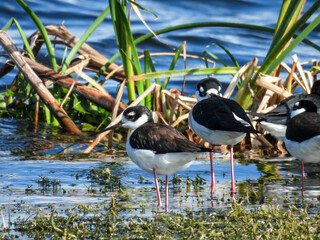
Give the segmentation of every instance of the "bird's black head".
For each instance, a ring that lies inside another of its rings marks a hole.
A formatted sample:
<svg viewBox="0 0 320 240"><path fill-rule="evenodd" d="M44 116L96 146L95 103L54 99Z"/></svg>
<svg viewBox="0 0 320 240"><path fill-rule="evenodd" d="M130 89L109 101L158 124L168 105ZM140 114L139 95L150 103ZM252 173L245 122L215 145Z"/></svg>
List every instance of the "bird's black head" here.
<svg viewBox="0 0 320 240"><path fill-rule="evenodd" d="M296 102L293 107L293 111L301 109L304 109L305 112L317 112L317 107L312 101L308 100L301 100L297 102Z"/></svg>
<svg viewBox="0 0 320 240"><path fill-rule="evenodd" d="M153 122L152 114L148 108L144 106L133 106L135 107L130 107L126 109L123 113L122 122L122 126L127 128L134 129L142 125L147 122Z"/></svg>
<svg viewBox="0 0 320 240"><path fill-rule="evenodd" d="M308 100L301 100L297 102L294 105L291 113L290 116L292 119L295 116L304 112L317 112L317 107L312 101Z"/></svg>
<svg viewBox="0 0 320 240"><path fill-rule="evenodd" d="M318 81L315 81L313 85L311 90L311 94L315 94L320 96L320 80L316 80Z"/></svg>
<svg viewBox="0 0 320 240"><path fill-rule="evenodd" d="M221 95L222 85L218 79L209 77L201 80L198 82L197 87L196 96L198 101L209 98L214 95L220 96Z"/></svg>

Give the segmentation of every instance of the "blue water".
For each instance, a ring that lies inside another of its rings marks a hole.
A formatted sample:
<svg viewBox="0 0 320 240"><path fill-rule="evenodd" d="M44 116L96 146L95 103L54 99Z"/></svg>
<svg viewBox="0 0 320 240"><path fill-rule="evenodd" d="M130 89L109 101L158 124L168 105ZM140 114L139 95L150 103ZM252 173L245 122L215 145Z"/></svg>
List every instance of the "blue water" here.
<svg viewBox="0 0 320 240"><path fill-rule="evenodd" d="M142 11L144 19L152 29L156 30L176 25L194 22L216 21L221 22L236 22L275 27L282 0L262 1L198 1L194 0L180 1L165 0L161 1L149 1L139 1L138 3L158 16L157 20L149 13ZM206 47L214 43L220 43L232 53L241 66L257 56L261 64L272 40L272 35L269 33L240 29L213 27L182 30L159 35L161 41L178 49L183 41L187 41L187 50L189 54L201 55L204 50L210 51L232 66L232 62L223 50L215 46ZM54 0L50 1L41 0L25 1L31 9L36 13L44 25L53 24L57 25L64 24L75 36L80 37L100 13L107 7L108 1L83 0L65 1ZM112 24L109 15L88 40L89 44L105 56L109 58L118 52ZM27 37L37 29L35 25L15 1L4 1L0 10L0 28L12 17L16 17ZM285 61L292 63L290 56L297 53L301 62L310 60L318 57L318 52L305 44L300 44ZM151 52L167 52L171 50L165 45L158 42L153 38L138 45L138 51L142 54L146 48ZM133 35L138 36L149 33L134 12L131 17L131 24ZM158 71L167 70L172 57L156 57L154 61ZM194 94L195 81L200 77L187 77L186 94ZM22 41L16 29L13 25L8 32L18 46L22 48ZM203 61L188 59L187 68L205 68ZM319 27L307 37L319 45L320 41ZM182 78L174 78L169 87L176 87L181 90ZM0 86L11 83L13 73L1 80ZM232 79L230 75L218 76L222 81L227 83ZM316 1L307 1L305 9L312 5ZM184 64L181 60L176 68L183 68ZM57 46L57 51L63 52L65 48ZM0 62L4 63L4 58L0 57ZM116 84L109 81L110 86ZM119 58L116 63L121 64ZM216 66L222 66L218 62Z"/></svg>
<svg viewBox="0 0 320 240"><path fill-rule="evenodd" d="M55 129L41 128L34 134L33 125L22 120L0 119L0 204L4 204L5 210L9 202L28 202L34 207L51 204L68 206L80 203L99 202L110 198L99 192L99 188L87 179L87 171L96 168L111 168L112 172L120 177L122 186L128 194L130 200L122 204L128 208L138 208L143 203L150 209L156 210L156 199L153 187L153 176L141 170L128 159L125 154L116 155L106 154L75 157L74 155L57 159L51 155L67 145L72 137ZM138 1L138 3L158 16L157 21L150 13L142 12L144 19L153 30L186 23L212 21L248 23L266 26L275 27L281 4L281 0L262 1L228 0L211 1L197 0L177 1L165 0L159 1ZM209 50L232 66L231 61L223 50L215 46L206 47L214 43L220 43L232 53L241 66L257 56L261 64L273 37L270 33L239 29L207 27L177 31L160 35L161 43L153 38L138 45L138 50L141 55L146 48L151 52L167 52L171 51L165 44L178 48L183 41L187 41L187 53L201 55L204 50ZM254 190L259 178L265 180L265 196L281 203L284 197L301 197L300 167L299 162L285 155L264 161L265 155L261 158L256 154L236 157L235 175L238 189L250 181ZM35 0L25 1L45 25L53 24L57 25L64 24L75 36L80 37L107 5L108 1L84 0ZM196 162L189 169L177 173L184 179L179 193L179 186L170 188L170 204L172 210L183 209L187 207L198 208L211 208L209 197L210 176L208 158ZM110 15L86 42L108 58L117 53L117 47ZM20 24L27 37L37 29L35 25L15 1L2 1L0 11L0 28L13 16ZM217 182L217 198L221 198L228 194L230 183L230 167L227 156L221 156L227 152L216 156L215 166ZM319 187L319 176L315 167L306 166L307 178L305 184L305 196L310 202L320 196ZM297 54L301 62L319 58L319 52L304 44L300 44L290 55ZM60 181L62 187L57 191L43 191L37 182L41 176L47 176L51 180L56 179ZM185 182L187 177L194 179L199 174L207 182L199 192L188 190ZM136 37L149 32L135 14L131 14L132 33ZM154 62L158 71L167 70L172 57L155 57ZM193 94L196 83L202 76L187 77L186 94ZM16 29L13 25L8 32L18 48L22 49L22 41ZM4 91L14 78L16 70L1 79L0 90ZM187 68L205 68L204 63L198 60L188 59ZM320 41L319 27L307 37L319 45ZM183 78L172 78L169 87L181 88ZM225 84L230 81L231 75L218 76ZM88 144L84 141L72 152L79 152ZM96 188L99 193L88 193L88 186ZM5 63L6 57L0 55L0 67ZM115 86L117 82L110 80L105 86ZM184 63L180 60L176 68L184 68ZM61 53L65 49L57 45L57 51ZM293 60L289 57L284 60L290 65ZM27 194L25 189L31 186L32 192ZM58 136L51 136L52 131L59 132ZM306 1L307 8L315 1ZM140 175L144 177L144 183L139 182ZM288 181L295 176L297 181ZM271 175L267 168L273 168ZM100 145L98 152L104 150ZM199 195L202 203L198 203ZM115 96L115 90L110 91ZM28 156L22 156L26 151ZM119 58L116 63L121 64ZM114 162L119 164L114 166ZM76 178L77 173L80 177Z"/></svg>

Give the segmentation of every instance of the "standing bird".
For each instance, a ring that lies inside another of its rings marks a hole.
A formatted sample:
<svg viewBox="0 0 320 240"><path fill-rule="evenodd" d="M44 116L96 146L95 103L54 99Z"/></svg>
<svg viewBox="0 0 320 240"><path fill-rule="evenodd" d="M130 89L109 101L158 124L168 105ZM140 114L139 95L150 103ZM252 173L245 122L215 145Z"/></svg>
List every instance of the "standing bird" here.
<svg viewBox="0 0 320 240"><path fill-rule="evenodd" d="M246 133L261 133L255 130L250 120L241 106L233 100L228 99L218 96L221 94L209 93L213 91L206 88L202 81L199 81L197 88L197 96L201 95L203 100L201 100L194 105L189 114L189 125L193 132L206 141L213 145L230 145L231 183L232 181L231 190L232 196L234 196L235 189L234 180L233 151L233 145L237 144L245 137ZM213 171L213 162L211 158L211 174L212 178L211 191L211 196L213 199L214 187L215 187ZM213 79L211 80L215 82L219 80Z"/></svg>
<svg viewBox="0 0 320 240"><path fill-rule="evenodd" d="M295 104L288 123L287 126L285 138L285 143L286 147L290 154L296 158L306 162L316 163L320 163L320 113L317 113L317 107L312 101L306 100L300 100Z"/></svg>
<svg viewBox="0 0 320 240"><path fill-rule="evenodd" d="M155 183L158 201L158 205L161 209L162 206L158 184L157 174L166 176L165 199L166 212L168 209L168 176L180 170L182 170L190 166L195 157L200 155L203 152L210 152L211 150L188 140L185 136L173 127L159 123L154 123L151 113L148 108L142 106L128 107L123 113L122 122L104 130L105 131L121 126L131 129L131 131L126 144L126 150L131 160L144 170L154 174Z"/></svg>
<svg viewBox="0 0 320 240"><path fill-rule="evenodd" d="M302 195L304 195L303 190L303 182L305 177L304 168L304 162L311 163L320 163L320 113L317 112L318 109L314 102L307 100L300 100L295 104L291 113L290 118L287 125L285 139L284 138L285 145L289 153L294 157L301 160L302 172Z"/></svg>
<svg viewBox="0 0 320 240"><path fill-rule="evenodd" d="M315 104L317 108L317 112L320 112L320 80L313 83L310 94L305 93L301 93L295 94L285 99L278 104L276 108L264 114L260 113L250 113L250 115L259 117L255 120L258 121L262 128L268 131L272 136L276 137L279 141L284 141L287 125L290 118L290 114L293 108L295 103L301 100L307 100L311 101Z"/></svg>

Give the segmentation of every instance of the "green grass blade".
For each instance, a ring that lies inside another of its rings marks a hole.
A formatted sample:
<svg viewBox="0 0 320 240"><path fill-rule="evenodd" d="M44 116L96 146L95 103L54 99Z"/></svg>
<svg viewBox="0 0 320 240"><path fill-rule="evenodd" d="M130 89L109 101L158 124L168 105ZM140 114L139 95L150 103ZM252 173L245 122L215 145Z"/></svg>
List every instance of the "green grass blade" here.
<svg viewBox="0 0 320 240"><path fill-rule="evenodd" d="M290 0L288 4L287 2L289 1L283 1L287 3L282 5L282 7L279 15L280 15L277 25L277 27L274 35L273 40L270 46L268 54L273 48L290 29L294 24L297 20L300 13L302 9L304 4L304 0Z"/></svg>
<svg viewBox="0 0 320 240"><path fill-rule="evenodd" d="M294 40L281 54L281 55L274 60L271 65L267 68L266 73L270 75L281 62L305 37L317 27L320 23L320 15L318 15L318 17L311 22Z"/></svg>
<svg viewBox="0 0 320 240"><path fill-rule="evenodd" d="M277 57L279 53L284 47L288 42L295 34L306 22L312 15L314 13L319 9L320 5L320 1L317 1L314 5L307 10L303 15L294 25L282 38L274 47L270 53L265 59L260 68L260 69L256 75L260 72L267 74L271 74L272 72L275 68L275 64L273 64L277 59L277 63L278 62L284 59L285 56L289 54L290 51L292 51L293 47L297 45L299 43L308 35L310 31L307 30L312 29L313 29L319 24L317 19L319 19L319 14L318 16L303 32L305 33L301 33L279 57Z"/></svg>
<svg viewBox="0 0 320 240"><path fill-rule="evenodd" d="M7 31L13 23L15 21L13 19L15 18L11 18L1 29L3 31Z"/></svg>
<svg viewBox="0 0 320 240"><path fill-rule="evenodd" d="M204 61L207 68L209 68L208 59L207 52L209 51L203 51Z"/></svg>
<svg viewBox="0 0 320 240"><path fill-rule="evenodd" d="M317 70L320 71L320 67L318 66L314 66L310 68L309 71Z"/></svg>
<svg viewBox="0 0 320 240"><path fill-rule="evenodd" d="M216 45L221 48L221 49L225 51L225 52L230 58L236 67L239 67L239 63L237 61L231 53L231 52L226 49L225 47L218 43L215 43L215 45Z"/></svg>
<svg viewBox="0 0 320 240"><path fill-rule="evenodd" d="M51 63L51 65L54 71L57 71L57 66L55 57L53 49L49 37L45 28L39 19L33 11L25 4L23 0L16 0L16 1L25 11L31 18L34 22L38 28L40 32L43 37L44 41L46 45L49 56Z"/></svg>
<svg viewBox="0 0 320 240"><path fill-rule="evenodd" d="M155 31L155 34L158 35L174 31L193 28L206 27L222 27L233 28L246 29L256 31L261 31L265 32L274 33L274 28L256 25L250 24L237 23L221 22L198 22L196 23L190 23L178 25L166 28L165 28ZM153 33L148 33L136 39L135 42L137 44L143 41L152 37L153 37ZM315 48L320 51L320 46L314 43L310 45L310 41L304 41L304 44L305 43Z"/></svg>
<svg viewBox="0 0 320 240"><path fill-rule="evenodd" d="M151 59L146 56L150 54L149 53L146 49L144 52L144 65L145 73L149 73ZM152 100L151 93L147 95L145 99L145 106L149 109L151 110L152 104ZM150 79L146 79L145 82L145 88L148 89L146 88L150 87Z"/></svg>
<svg viewBox="0 0 320 240"><path fill-rule="evenodd" d="M129 80L131 81L142 80L150 79L155 78L163 78L168 77L187 76L200 75L221 74L233 74L238 73L236 72L240 70L240 67L224 67L220 68L216 68L186 69L172 70L168 71L164 71L152 73L143 74L131 77Z"/></svg>
<svg viewBox="0 0 320 240"><path fill-rule="evenodd" d="M274 33L274 28L256 25L248 24L237 23L215 22L198 22L196 23L189 23L170 27L161 29L154 32L156 35L160 35L166 33L179 30L194 28L205 27L220 27L235 28L246 29L256 31L260 31L265 32ZM100 71L97 74L94 79L98 79L104 71L109 65L111 63L115 61L120 55L120 53L117 53L112 57L106 65L102 67ZM135 44L138 44L144 41L153 37L154 36L152 33L148 33L136 39L135 40ZM304 39L303 42L308 45L315 49L320 51L320 46L311 41Z"/></svg>
<svg viewBox="0 0 320 240"><path fill-rule="evenodd" d="M62 66L61 73L64 74L66 70L70 63L81 47L91 35L99 25L100 25L110 12L110 8L108 6L96 19L81 37L79 40L72 49L68 55Z"/></svg>
<svg viewBox="0 0 320 240"><path fill-rule="evenodd" d="M224 63L226 62L224 61L214 54L208 51L205 51L206 55L209 55L216 60L226 67L228 67L228 64Z"/></svg>
<svg viewBox="0 0 320 240"><path fill-rule="evenodd" d="M145 58L148 58L149 65L152 72L157 72L152 60L152 59L148 50L145 50ZM161 86L162 86L162 84L159 78L155 78L155 80L156 84L157 84Z"/></svg>
<svg viewBox="0 0 320 240"><path fill-rule="evenodd" d="M35 58L28 41L20 25L16 19L15 18L11 18L7 23L2 29L2 31L7 31L12 24L15 23L15 24L22 39L26 49L31 58L31 59L35 60Z"/></svg>
<svg viewBox="0 0 320 240"><path fill-rule="evenodd" d="M109 4L111 12L111 15L115 33L115 35L119 49L119 52L117 57L114 56L112 59L115 60L120 54L123 65L125 73L127 78L131 76L132 75L132 71L131 67L130 62L126 55L131 56L131 52L129 55L128 42L127 35L124 31L124 28L121 21L121 14L122 8L117 0L109 0ZM130 103L136 99L135 84L132 82L128 82L127 85L128 97Z"/></svg>
<svg viewBox="0 0 320 240"><path fill-rule="evenodd" d="M136 2L131 0L128 1L132 4L133 4L142 10L151 14L157 19L158 19L158 16L154 13L143 7Z"/></svg>
<svg viewBox="0 0 320 240"><path fill-rule="evenodd" d="M175 54L170 65L169 70L173 70L182 51L184 46L184 42L183 44L181 44L179 48ZM167 86L169 82L170 77L166 77L164 82L161 88L162 89L166 89Z"/></svg>
<svg viewBox="0 0 320 240"><path fill-rule="evenodd" d="M123 38L119 39L118 37L120 50L122 50L124 54L122 56L122 60L124 64L127 78L131 76L131 69L134 65L135 74L142 74L142 69L140 63L139 56L136 49L135 44L128 20L123 9L118 1L114 0L110 0L110 3L112 3L112 8L114 9L112 17L116 16L116 20L114 25L117 29L117 33ZM137 81L137 90L139 95L144 92L144 85L143 81ZM131 54L133 58L134 62L133 64L130 58ZM146 103L142 99L141 104L143 105Z"/></svg>

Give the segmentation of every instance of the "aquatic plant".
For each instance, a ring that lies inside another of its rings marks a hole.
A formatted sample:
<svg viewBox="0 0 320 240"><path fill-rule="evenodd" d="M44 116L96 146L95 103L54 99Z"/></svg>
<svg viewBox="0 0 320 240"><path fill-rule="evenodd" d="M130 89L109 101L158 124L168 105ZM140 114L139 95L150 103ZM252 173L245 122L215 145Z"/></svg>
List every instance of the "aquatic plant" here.
<svg viewBox="0 0 320 240"><path fill-rule="evenodd" d="M2 32L0 36L0 42L12 60L19 68L23 75L19 73L5 94L5 99L9 113L16 117L21 117L34 121L36 126L43 119L49 124L60 125L66 130L81 135L81 131L74 122L88 123L101 128L120 120L116 116L129 104L133 105L142 104L153 110L163 122L186 129L184 125L190 108L194 104L194 99L183 96L184 82L180 90L170 91L166 89L171 77L176 76L223 74L232 74L233 78L224 95L229 98L238 86L235 98L244 108L261 111L287 96L299 85L303 90L308 91L309 87L297 57L294 57L294 63L291 69L282 61L302 40L312 48L319 50L319 46L306 39L307 35L319 24L320 20L319 16L314 16L320 5L318 0L301 15L304 4L304 0L295 0L283 1L276 28L239 23L213 22L188 23L158 30L152 31L142 17L140 11L145 11L156 16L135 1L119 0L110 0L109 4L89 27L79 39L74 36L63 26L44 26L33 11L21 0L16 0L40 30L27 39L16 19L12 19L1 29L5 31L15 23L23 41L29 57L22 56L17 50L13 55L14 43ZM223 45L213 43L228 55L234 66L229 66L213 53L207 50L203 52L203 56L195 56L186 54L186 42L169 54L163 53L151 54L146 48L143 55L139 56L135 46L152 37L158 38L159 35L178 30L205 27L246 28L255 31L265 31L273 34L273 39L263 63L259 66L256 58L241 67L231 53ZM111 18L119 52L109 59L103 56L88 45L86 41L95 30L107 17ZM188 58L196 58L205 63L207 68L197 69L175 69L176 64L179 57ZM130 17L133 11L145 25L149 33L134 39L130 24ZM152 60L158 55L173 56L167 71L158 72ZM101 85L109 78L113 78L121 83L116 100ZM46 67L34 61L44 41L51 64L51 68ZM56 58L52 45L57 43L62 43L71 48L70 53L66 50L62 58L61 67L57 66ZM288 78L284 83L286 91L281 90L282 82L279 76L282 68L289 72ZM315 63L315 68L311 69L307 75L311 81L319 73ZM124 103L122 96L126 85L128 93L128 103ZM13 69L10 61L3 68L5 74ZM107 132L84 151L89 153L96 144ZM96 73L95 77L91 78L83 71L85 69ZM122 67L113 62L121 56ZM79 76L89 82L85 85L78 81ZM215 68L215 60L224 66ZM50 40L49 35L59 38ZM188 138L193 138L187 130ZM294 74L297 68L299 74ZM270 101L271 97L278 99ZM209 63L214 66L209 68ZM29 65L33 71L29 71Z"/></svg>
<svg viewBox="0 0 320 240"><path fill-rule="evenodd" d="M142 239L215 239L294 239L298 238L309 239L315 239L320 237L319 224L319 213L314 213L307 205L303 208L299 209L294 205L289 205L287 209L280 209L279 207L271 205L265 205L248 210L243 204L234 203L226 210L203 211L195 212L187 209L184 213L173 213L163 214L159 213L150 218L138 216L125 217L121 216L122 208L114 197L108 202L105 201L99 204L93 205L80 205L67 211L68 215L59 213L58 209L54 208L51 212L39 211L34 215L27 218L20 218L15 221L15 231L19 236L33 238L44 238L49 236L54 239L59 238L71 239L80 238L85 238ZM8 236L12 236L9 231Z"/></svg>

